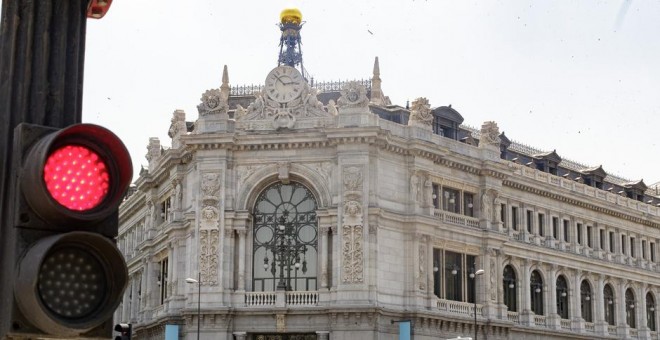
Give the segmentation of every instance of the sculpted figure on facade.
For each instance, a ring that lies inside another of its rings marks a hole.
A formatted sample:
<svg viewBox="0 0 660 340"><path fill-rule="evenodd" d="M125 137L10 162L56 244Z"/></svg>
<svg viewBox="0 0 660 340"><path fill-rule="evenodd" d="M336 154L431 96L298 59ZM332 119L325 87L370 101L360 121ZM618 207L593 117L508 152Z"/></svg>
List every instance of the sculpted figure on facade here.
<svg viewBox="0 0 660 340"><path fill-rule="evenodd" d="M360 203L356 201L347 201L344 205L344 225L362 225L362 208Z"/></svg>
<svg viewBox="0 0 660 340"><path fill-rule="evenodd" d="M336 104L334 100L330 99L328 102L327 107L327 111L330 115L335 116L339 115L338 114L338 112Z"/></svg>
<svg viewBox="0 0 660 340"><path fill-rule="evenodd" d="M479 148L483 148L489 146L496 146L499 150L500 141L499 134L499 129L496 122L492 121L487 121L482 124L480 133Z"/></svg>
<svg viewBox="0 0 660 340"><path fill-rule="evenodd" d="M145 225L145 230L147 231L153 228L154 224L156 220L156 215L155 208L153 202L151 198L147 198L146 200L146 204Z"/></svg>
<svg viewBox="0 0 660 340"><path fill-rule="evenodd" d="M423 291L426 290L426 278L425 274L426 260L426 245L425 243L426 237L421 237L419 246L418 251L419 262L418 275L419 290Z"/></svg>
<svg viewBox="0 0 660 340"><path fill-rule="evenodd" d="M181 146L181 136L186 135L187 129L185 119L185 112L182 110L174 110L172 118L170 127L168 131L168 135L172 140L172 148L176 149Z"/></svg>
<svg viewBox="0 0 660 340"><path fill-rule="evenodd" d="M159 138L155 137L149 137L149 143L147 146L147 153L145 156L149 163L149 171L153 171L155 166L155 162L161 155L162 151L160 143Z"/></svg>
<svg viewBox="0 0 660 340"><path fill-rule="evenodd" d="M227 114L228 109L228 105L227 101L223 97L221 91L218 89L212 89L206 91L201 98L201 103L197 106L200 117L211 115L218 114L218 115Z"/></svg>
<svg viewBox="0 0 660 340"><path fill-rule="evenodd" d="M416 126L420 127L431 130L432 128L433 117L428 99L421 96L412 102L410 115L408 123L409 126Z"/></svg>
<svg viewBox="0 0 660 340"><path fill-rule="evenodd" d="M416 173L412 173L410 180L410 183L411 197L413 201L418 202L420 201L420 197L419 178Z"/></svg>
<svg viewBox="0 0 660 340"><path fill-rule="evenodd" d="M487 190L483 192L482 197L481 204L482 218L488 221L492 221L493 219L492 208L492 203L493 199L491 195L488 190Z"/></svg>
<svg viewBox="0 0 660 340"><path fill-rule="evenodd" d="M180 178L176 178L171 182L173 183L174 191L174 205L173 207L175 211L180 211L182 208L182 200L183 196L182 185L182 181Z"/></svg>
<svg viewBox="0 0 660 340"><path fill-rule="evenodd" d="M424 199L423 202L423 206L426 207L433 206L433 184L431 179L427 176L424 181L423 194Z"/></svg>

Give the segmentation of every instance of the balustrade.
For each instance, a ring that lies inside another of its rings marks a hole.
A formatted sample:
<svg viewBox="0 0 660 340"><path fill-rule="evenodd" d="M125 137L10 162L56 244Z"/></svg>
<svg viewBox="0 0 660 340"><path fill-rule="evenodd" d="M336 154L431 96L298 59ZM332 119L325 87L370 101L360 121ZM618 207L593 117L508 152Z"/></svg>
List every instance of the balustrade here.
<svg viewBox="0 0 660 340"><path fill-rule="evenodd" d="M546 321L546 317L542 315L534 315L534 321L536 326L546 327L547 325Z"/></svg>
<svg viewBox="0 0 660 340"><path fill-rule="evenodd" d="M560 324L562 329L571 329L571 320L567 319L560 319Z"/></svg>
<svg viewBox="0 0 660 340"><path fill-rule="evenodd" d="M474 309L474 304L472 303L458 301L438 299L437 302L437 308L440 310L448 312L448 313L464 315L473 315ZM483 309L483 305L477 305L477 315L482 314Z"/></svg>
<svg viewBox="0 0 660 340"><path fill-rule="evenodd" d="M318 292L314 291L293 291L289 292L286 292L286 304L289 306L314 306L318 304Z"/></svg>
<svg viewBox="0 0 660 340"><path fill-rule="evenodd" d="M607 327L608 331L609 334L616 335L617 331L617 330L616 326L612 325L608 325Z"/></svg>
<svg viewBox="0 0 660 340"><path fill-rule="evenodd" d="M463 226L479 228L479 219L474 217L453 213L446 211L438 210L434 210L434 216L438 218L445 223Z"/></svg>
<svg viewBox="0 0 660 340"><path fill-rule="evenodd" d="M275 306L276 296L275 292L245 292L245 305L248 307Z"/></svg>
<svg viewBox="0 0 660 340"><path fill-rule="evenodd" d="M585 322L585 331L590 332L595 332L595 324L591 322Z"/></svg>
<svg viewBox="0 0 660 340"><path fill-rule="evenodd" d="M516 312L507 311L507 317L508 321L510 321L515 323L519 323L520 321L519 316L520 315Z"/></svg>

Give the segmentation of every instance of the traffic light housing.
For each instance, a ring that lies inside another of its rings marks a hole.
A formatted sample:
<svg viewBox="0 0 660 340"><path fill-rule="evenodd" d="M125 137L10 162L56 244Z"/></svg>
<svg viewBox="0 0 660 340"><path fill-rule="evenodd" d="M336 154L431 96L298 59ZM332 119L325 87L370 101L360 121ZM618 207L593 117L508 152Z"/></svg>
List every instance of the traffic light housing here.
<svg viewBox="0 0 660 340"><path fill-rule="evenodd" d="M121 323L114 325L114 331L121 333L113 339L115 340L131 340L132 332L132 324Z"/></svg>
<svg viewBox="0 0 660 340"><path fill-rule="evenodd" d="M0 311L9 313L8 321L3 314L0 336L51 338L89 338L110 337L112 330L112 316L122 297L128 278L126 264L114 241L118 231L118 207L132 179L132 164L127 150L119 138L107 129L91 124L76 124L63 129L58 129L22 123L15 128L11 177L9 219L2 226L3 242L10 250L3 253L11 259L4 259L2 273L4 277L14 282L2 291L2 302L11 304Z"/></svg>

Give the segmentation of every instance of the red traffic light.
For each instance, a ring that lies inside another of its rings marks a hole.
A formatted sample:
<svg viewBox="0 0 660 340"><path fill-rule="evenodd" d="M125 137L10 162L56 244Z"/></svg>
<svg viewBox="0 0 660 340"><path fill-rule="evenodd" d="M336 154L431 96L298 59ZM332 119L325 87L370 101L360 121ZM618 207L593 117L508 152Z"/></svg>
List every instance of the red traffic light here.
<svg viewBox="0 0 660 340"><path fill-rule="evenodd" d="M78 124L48 134L39 140L30 150L24 162L23 172L21 176L21 187L26 200L32 208L42 219L59 223L66 222L74 225L103 218L115 211L128 187L132 178L132 166L129 153L119 138L110 131L100 126L89 124Z"/></svg>
<svg viewBox="0 0 660 340"><path fill-rule="evenodd" d="M107 167L103 159L93 151L83 146L75 145L66 145L52 152L47 159L44 168L44 179L47 189L54 200L69 209L73 210L84 211L92 209L97 206L106 196L110 185Z"/></svg>
<svg viewBox="0 0 660 340"><path fill-rule="evenodd" d="M91 0L88 7L87 13L87 17L92 18L99 19L103 17L108 11L113 0Z"/></svg>

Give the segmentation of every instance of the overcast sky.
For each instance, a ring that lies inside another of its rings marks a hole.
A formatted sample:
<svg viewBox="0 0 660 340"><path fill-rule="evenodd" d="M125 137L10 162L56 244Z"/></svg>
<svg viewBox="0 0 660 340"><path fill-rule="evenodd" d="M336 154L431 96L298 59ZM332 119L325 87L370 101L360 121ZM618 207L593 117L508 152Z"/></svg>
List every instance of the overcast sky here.
<svg viewBox="0 0 660 340"><path fill-rule="evenodd" d="M134 159L136 175L145 158L148 137L159 137L163 146L171 145L167 133L173 110L184 109L187 121L195 121L202 92L220 86L223 65L228 65L230 85L262 84L269 70L276 66L280 31L277 26L281 9L292 6L299 7L306 22L302 30L304 67L318 80L351 80L371 77L374 56L379 56L383 91L399 106L418 97L427 97L433 107L451 104L465 119L464 123L478 128L483 121L494 120L510 139L544 150L556 150L560 156L588 165L603 165L605 171L633 180L643 179L648 186L660 180L660 1L621 0L613 1L364 1L274 1L160 0L115 0L105 19L88 21L83 120L109 127L125 141Z"/></svg>

